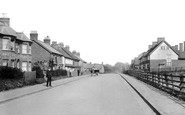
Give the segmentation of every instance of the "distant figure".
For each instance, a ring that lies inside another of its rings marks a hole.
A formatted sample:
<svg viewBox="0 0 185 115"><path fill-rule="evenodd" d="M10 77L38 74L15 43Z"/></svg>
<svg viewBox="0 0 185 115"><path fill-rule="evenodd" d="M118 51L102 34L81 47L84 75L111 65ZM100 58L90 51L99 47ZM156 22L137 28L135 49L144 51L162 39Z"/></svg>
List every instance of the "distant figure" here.
<svg viewBox="0 0 185 115"><path fill-rule="evenodd" d="M46 86L48 87L48 85L51 86L51 79L52 81L51 77L52 79L51 70L49 68L47 72L46 71L47 82Z"/></svg>
<svg viewBox="0 0 185 115"><path fill-rule="evenodd" d="M93 69L91 67L90 73L91 71L91 76L93 76Z"/></svg>

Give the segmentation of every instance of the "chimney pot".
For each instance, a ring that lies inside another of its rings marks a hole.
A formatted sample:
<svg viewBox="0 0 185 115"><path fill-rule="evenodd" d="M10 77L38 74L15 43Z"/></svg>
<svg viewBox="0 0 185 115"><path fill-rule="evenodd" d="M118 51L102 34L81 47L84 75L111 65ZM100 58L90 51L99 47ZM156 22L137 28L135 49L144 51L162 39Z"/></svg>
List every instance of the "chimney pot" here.
<svg viewBox="0 0 185 115"><path fill-rule="evenodd" d="M70 48L68 44L67 46L66 44L65 49L70 50Z"/></svg>
<svg viewBox="0 0 185 115"><path fill-rule="evenodd" d="M152 42L152 47L154 47L157 43L158 42Z"/></svg>
<svg viewBox="0 0 185 115"><path fill-rule="evenodd" d="M30 35L30 39L33 40L38 40L38 35L37 31L31 31Z"/></svg>
<svg viewBox="0 0 185 115"><path fill-rule="evenodd" d="M182 53L183 50L183 43L179 43L179 48Z"/></svg>
<svg viewBox="0 0 185 115"><path fill-rule="evenodd" d="M7 17L6 13L2 13L2 15L0 19L0 22L4 24L6 26L10 26L10 18Z"/></svg>
<svg viewBox="0 0 185 115"><path fill-rule="evenodd" d="M149 45L148 48L148 50L152 48L152 45Z"/></svg>
<svg viewBox="0 0 185 115"><path fill-rule="evenodd" d="M64 46L65 45L61 42L58 44L60 48L63 48Z"/></svg>
<svg viewBox="0 0 185 115"><path fill-rule="evenodd" d="M74 49L72 52L75 56L77 53Z"/></svg>
<svg viewBox="0 0 185 115"><path fill-rule="evenodd" d="M178 51L178 45L175 45L175 50Z"/></svg>
<svg viewBox="0 0 185 115"><path fill-rule="evenodd" d="M158 43L165 40L165 38L163 37L158 37L157 39L157 43Z"/></svg>
<svg viewBox="0 0 185 115"><path fill-rule="evenodd" d="M50 41L51 41L48 35L46 38L45 36L44 43L45 43L49 45L50 45Z"/></svg>

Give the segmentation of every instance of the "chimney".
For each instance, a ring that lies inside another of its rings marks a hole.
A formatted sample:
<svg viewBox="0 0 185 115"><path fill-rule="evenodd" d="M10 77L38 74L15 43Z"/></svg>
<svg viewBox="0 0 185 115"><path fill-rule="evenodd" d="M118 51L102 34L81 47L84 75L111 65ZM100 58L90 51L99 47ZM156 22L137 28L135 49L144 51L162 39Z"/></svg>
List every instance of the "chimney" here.
<svg viewBox="0 0 185 115"><path fill-rule="evenodd" d="M71 52L75 55L77 55L77 52L74 50Z"/></svg>
<svg viewBox="0 0 185 115"><path fill-rule="evenodd" d="M183 50L183 43L179 43L179 48L182 53Z"/></svg>
<svg viewBox="0 0 185 115"><path fill-rule="evenodd" d="M70 48L68 44L67 46L66 44L65 49L70 50Z"/></svg>
<svg viewBox="0 0 185 115"><path fill-rule="evenodd" d="M148 50L152 48L152 45L149 45L148 48Z"/></svg>
<svg viewBox="0 0 185 115"><path fill-rule="evenodd" d="M30 39L33 40L38 40L38 35L37 31L31 31L30 35Z"/></svg>
<svg viewBox="0 0 185 115"><path fill-rule="evenodd" d="M80 53L78 52L75 54L79 57L80 57Z"/></svg>
<svg viewBox="0 0 185 115"><path fill-rule="evenodd" d="M152 42L152 47L154 47L157 43L158 42Z"/></svg>
<svg viewBox="0 0 185 115"><path fill-rule="evenodd" d="M0 22L4 24L6 26L10 26L10 17L9 19L6 15L6 13L2 13L2 17L0 18Z"/></svg>
<svg viewBox="0 0 185 115"><path fill-rule="evenodd" d="M175 46L172 46L172 49L175 50Z"/></svg>
<svg viewBox="0 0 185 115"><path fill-rule="evenodd" d="M163 37L158 37L157 39L157 43L158 43L165 40L165 38Z"/></svg>
<svg viewBox="0 0 185 115"><path fill-rule="evenodd" d="M175 50L178 51L178 45L175 45Z"/></svg>
<svg viewBox="0 0 185 115"><path fill-rule="evenodd" d="M45 43L49 45L50 45L50 41L51 41L48 35L46 38L45 36L44 43Z"/></svg>
<svg viewBox="0 0 185 115"><path fill-rule="evenodd" d="M61 42L57 44L59 45L58 46L61 48L65 47L63 46L65 45Z"/></svg>

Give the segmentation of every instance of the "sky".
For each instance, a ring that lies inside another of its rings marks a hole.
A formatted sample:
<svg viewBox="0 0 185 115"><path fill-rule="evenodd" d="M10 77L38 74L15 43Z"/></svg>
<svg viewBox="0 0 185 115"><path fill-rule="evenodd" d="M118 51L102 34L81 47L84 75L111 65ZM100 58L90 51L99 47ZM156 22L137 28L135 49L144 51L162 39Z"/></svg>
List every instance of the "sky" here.
<svg viewBox="0 0 185 115"><path fill-rule="evenodd" d="M185 0L0 0L0 13L6 13L10 20L10 26L18 32L24 32L29 38L29 35L32 30L36 30L38 33L39 40L43 41L44 37L49 36L52 41L62 42L66 45L69 45L71 51L75 50L80 53L82 59L88 62L109 64L113 65L117 62L130 63L133 58L136 57L143 52L148 50L148 46L159 37L165 37L165 40L171 45L177 45L185 41Z"/></svg>

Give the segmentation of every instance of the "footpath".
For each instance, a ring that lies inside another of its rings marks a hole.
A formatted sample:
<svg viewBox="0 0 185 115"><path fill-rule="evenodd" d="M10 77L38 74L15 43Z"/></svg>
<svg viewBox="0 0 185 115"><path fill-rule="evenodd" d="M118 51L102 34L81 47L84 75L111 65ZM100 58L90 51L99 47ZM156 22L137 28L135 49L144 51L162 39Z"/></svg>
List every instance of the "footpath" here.
<svg viewBox="0 0 185 115"><path fill-rule="evenodd" d="M185 115L185 102L181 101L180 101L177 99L164 92L160 91L160 90L153 87L149 85L144 83L145 82L140 81L135 78L128 75L126 75L122 74L123 77L138 91L152 106L163 115Z"/></svg>
<svg viewBox="0 0 185 115"><path fill-rule="evenodd" d="M20 98L26 96L34 94L40 92L47 90L49 90L56 87L67 84L68 83L82 79L89 76L90 75L85 75L81 76L71 77L67 78L54 81L52 81L52 87L46 87L46 83L34 85L33 86L29 86L21 88L11 90L7 91L0 92L0 104L2 104L12 100Z"/></svg>

